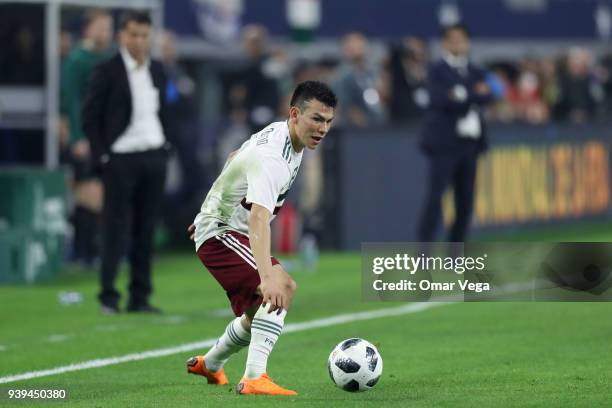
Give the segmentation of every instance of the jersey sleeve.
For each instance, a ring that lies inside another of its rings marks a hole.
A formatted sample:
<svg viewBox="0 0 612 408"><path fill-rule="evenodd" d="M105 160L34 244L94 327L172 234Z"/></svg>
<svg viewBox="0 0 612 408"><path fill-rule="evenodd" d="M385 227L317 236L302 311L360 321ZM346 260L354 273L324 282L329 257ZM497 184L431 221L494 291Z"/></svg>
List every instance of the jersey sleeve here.
<svg viewBox="0 0 612 408"><path fill-rule="evenodd" d="M250 167L250 171L247 172L247 181L248 185L246 199L247 203L257 204L266 208L273 215L277 200L282 189L287 183L290 177L288 168L281 156L262 155L254 161Z"/></svg>

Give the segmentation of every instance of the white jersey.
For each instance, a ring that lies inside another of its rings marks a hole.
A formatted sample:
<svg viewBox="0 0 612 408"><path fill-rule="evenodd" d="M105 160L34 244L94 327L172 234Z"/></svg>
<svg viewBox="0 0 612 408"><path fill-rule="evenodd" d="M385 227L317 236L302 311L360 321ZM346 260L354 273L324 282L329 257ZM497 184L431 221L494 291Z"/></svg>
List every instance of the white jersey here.
<svg viewBox="0 0 612 408"><path fill-rule="evenodd" d="M298 172L303 152L296 153L292 145L287 122L274 122L247 140L224 168L207 195L195 220L195 238L196 250L208 239L229 230L248 235L248 226L249 212L252 204L257 204L271 211L271 221L280 209Z"/></svg>

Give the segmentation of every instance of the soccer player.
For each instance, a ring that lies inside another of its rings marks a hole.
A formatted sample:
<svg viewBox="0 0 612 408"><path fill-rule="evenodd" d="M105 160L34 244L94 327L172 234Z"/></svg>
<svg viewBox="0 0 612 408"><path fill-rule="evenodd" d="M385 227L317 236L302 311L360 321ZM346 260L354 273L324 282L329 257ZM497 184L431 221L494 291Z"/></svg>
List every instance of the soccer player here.
<svg viewBox="0 0 612 408"><path fill-rule="evenodd" d="M304 148L315 149L328 132L335 113L337 98L327 85L316 81L304 81L297 86L291 99L288 120L271 124L247 140L240 149L230 154L224 168L204 200L201 209L189 231L195 243L198 257L226 292L236 318L230 322L214 346L203 356L192 357L187 362L187 372L205 376L210 384L229 384L223 366L233 354L248 346L248 353L245 372L236 389L238 394L297 395L295 391L283 388L273 382L266 373L268 358L283 329L285 317L296 289L296 283L271 254L270 222L279 211L298 172Z"/></svg>

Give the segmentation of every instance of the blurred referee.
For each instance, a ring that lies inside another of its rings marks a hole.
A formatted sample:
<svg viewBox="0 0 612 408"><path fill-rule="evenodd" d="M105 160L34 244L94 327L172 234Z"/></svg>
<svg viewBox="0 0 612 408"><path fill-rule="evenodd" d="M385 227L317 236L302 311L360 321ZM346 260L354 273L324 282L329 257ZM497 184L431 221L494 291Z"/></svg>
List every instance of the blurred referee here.
<svg viewBox="0 0 612 408"><path fill-rule="evenodd" d="M94 72L83 108L83 128L91 143L93 160L101 170L105 191L104 204L103 241L100 300L102 313L111 314L118 313L120 293L114 288L120 260L128 243L131 274L127 312L161 313L159 309L149 304L149 297L152 292L151 263L154 229L160 208L165 182L167 157L169 149L165 98L166 78L161 64L150 59L149 54L151 31L151 20L148 14L136 11L129 11L121 16L119 37L120 50L114 57L98 66Z"/></svg>

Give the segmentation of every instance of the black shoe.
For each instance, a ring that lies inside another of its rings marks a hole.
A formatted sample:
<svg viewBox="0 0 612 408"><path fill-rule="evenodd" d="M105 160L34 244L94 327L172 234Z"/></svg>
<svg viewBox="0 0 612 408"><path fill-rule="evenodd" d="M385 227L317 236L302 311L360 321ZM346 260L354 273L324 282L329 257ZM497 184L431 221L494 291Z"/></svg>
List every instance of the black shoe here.
<svg viewBox="0 0 612 408"><path fill-rule="evenodd" d="M125 310L129 313L138 313L159 314L163 314L162 310L149 304L139 304L135 305L128 305L127 309Z"/></svg>
<svg viewBox="0 0 612 408"><path fill-rule="evenodd" d="M100 313L104 315L113 315L121 313L119 307L115 304L111 304L101 303L100 306Z"/></svg>

